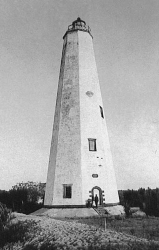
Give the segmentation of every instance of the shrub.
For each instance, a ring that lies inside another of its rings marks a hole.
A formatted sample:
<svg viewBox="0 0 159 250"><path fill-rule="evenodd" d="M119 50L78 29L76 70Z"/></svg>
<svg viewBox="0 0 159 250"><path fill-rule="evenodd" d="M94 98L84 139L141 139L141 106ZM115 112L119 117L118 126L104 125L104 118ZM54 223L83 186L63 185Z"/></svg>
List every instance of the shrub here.
<svg viewBox="0 0 159 250"><path fill-rule="evenodd" d="M40 250L55 250L58 248L53 244L48 243L50 242L45 242L41 245Z"/></svg>
<svg viewBox="0 0 159 250"><path fill-rule="evenodd" d="M27 234L32 230L34 229L37 224L35 221L19 221L16 223L11 223L7 225L7 226L0 235L0 247L2 247L7 243L24 242L29 238L30 240L30 236Z"/></svg>
<svg viewBox="0 0 159 250"><path fill-rule="evenodd" d="M127 218L128 217L131 215L130 209L130 206L127 204L125 204L124 207L125 213Z"/></svg>
<svg viewBox="0 0 159 250"><path fill-rule="evenodd" d="M38 247L32 243L28 243L28 244L24 246L23 250L38 250Z"/></svg>
<svg viewBox="0 0 159 250"><path fill-rule="evenodd" d="M7 208L6 205L5 205L0 202L0 234L3 232L6 225L10 217L10 212Z"/></svg>

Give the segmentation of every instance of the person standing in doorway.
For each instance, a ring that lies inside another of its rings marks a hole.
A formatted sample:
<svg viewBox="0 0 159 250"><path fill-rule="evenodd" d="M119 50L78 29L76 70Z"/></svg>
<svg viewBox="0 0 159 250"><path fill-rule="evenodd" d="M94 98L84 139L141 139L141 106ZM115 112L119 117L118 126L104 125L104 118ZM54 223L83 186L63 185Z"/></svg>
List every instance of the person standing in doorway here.
<svg viewBox="0 0 159 250"><path fill-rule="evenodd" d="M95 198L95 203L97 209L98 206L98 197L96 193Z"/></svg>

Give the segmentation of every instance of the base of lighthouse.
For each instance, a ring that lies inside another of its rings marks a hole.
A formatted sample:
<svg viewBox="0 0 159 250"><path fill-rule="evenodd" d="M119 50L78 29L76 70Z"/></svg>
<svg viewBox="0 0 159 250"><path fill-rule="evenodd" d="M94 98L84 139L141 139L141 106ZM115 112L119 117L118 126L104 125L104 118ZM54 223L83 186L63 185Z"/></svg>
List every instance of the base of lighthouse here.
<svg viewBox="0 0 159 250"><path fill-rule="evenodd" d="M32 213L32 215L41 216L45 216L53 218L73 218L77 217L81 218L86 217L94 217L98 216L98 213L92 208L42 208Z"/></svg>
<svg viewBox="0 0 159 250"><path fill-rule="evenodd" d="M94 208L42 208L32 213L32 215L41 216L46 216L52 218L87 218L98 217L99 215L103 217L102 218L109 216L119 216L119 215L123 217L125 216L124 208L120 205L116 205L118 206L104 207L105 208L98 207L98 209Z"/></svg>

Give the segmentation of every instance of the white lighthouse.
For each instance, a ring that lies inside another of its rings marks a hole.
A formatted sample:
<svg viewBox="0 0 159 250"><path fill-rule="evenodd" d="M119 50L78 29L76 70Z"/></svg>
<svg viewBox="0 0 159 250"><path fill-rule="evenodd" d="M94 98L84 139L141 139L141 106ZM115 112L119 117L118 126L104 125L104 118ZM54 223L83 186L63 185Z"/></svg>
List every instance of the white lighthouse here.
<svg viewBox="0 0 159 250"><path fill-rule="evenodd" d="M96 193L99 198L99 205L116 205L119 201L118 194L110 147L106 123L106 117L104 113L103 105L99 83L93 47L92 36L89 28L83 20L78 18L68 28L63 38L64 40L61 63L54 120L53 133L52 138L45 196L44 205L50 207L85 207L88 201L93 202Z"/></svg>

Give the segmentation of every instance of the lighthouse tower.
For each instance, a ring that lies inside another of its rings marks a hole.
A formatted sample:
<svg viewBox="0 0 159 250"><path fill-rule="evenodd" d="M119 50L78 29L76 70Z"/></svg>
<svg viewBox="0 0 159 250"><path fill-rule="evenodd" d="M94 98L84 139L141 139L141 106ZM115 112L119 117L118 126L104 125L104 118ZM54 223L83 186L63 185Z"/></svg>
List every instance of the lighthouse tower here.
<svg viewBox="0 0 159 250"><path fill-rule="evenodd" d="M63 38L64 40L57 96L55 112L51 147L45 195L44 206L57 207L85 207L88 201L93 202L96 193L99 199L99 205L116 205L119 201L118 194L109 141L106 123L106 117L104 113L103 105L99 83L90 29L82 19L78 18L68 28Z"/></svg>

